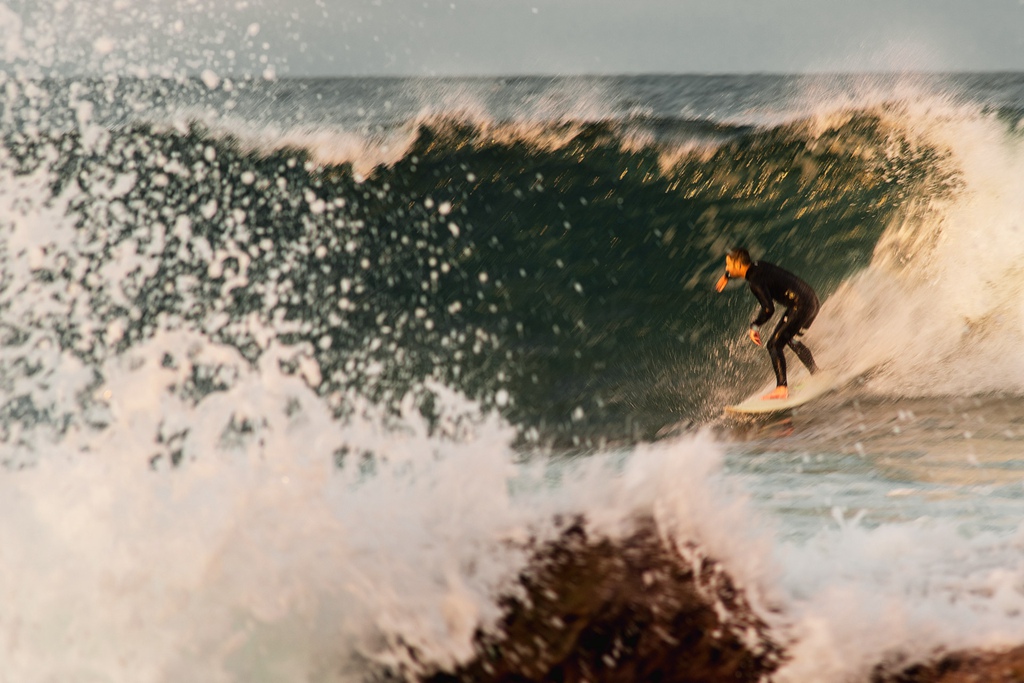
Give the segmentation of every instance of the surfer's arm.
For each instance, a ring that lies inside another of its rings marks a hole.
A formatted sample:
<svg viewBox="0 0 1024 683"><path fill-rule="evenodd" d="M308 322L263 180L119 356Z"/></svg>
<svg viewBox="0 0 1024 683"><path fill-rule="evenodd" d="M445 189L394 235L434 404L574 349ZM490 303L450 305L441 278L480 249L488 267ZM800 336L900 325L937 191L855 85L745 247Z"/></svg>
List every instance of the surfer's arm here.
<svg viewBox="0 0 1024 683"><path fill-rule="evenodd" d="M774 303L771 297L761 285L754 283L750 283L752 293L753 293L761 306L761 310L750 325L749 332L749 336L753 343L759 346L763 343L760 336L760 326L769 320L774 313L775 308Z"/></svg>
<svg viewBox="0 0 1024 683"><path fill-rule="evenodd" d="M716 292L722 292L728 283L730 278L728 273L724 273L721 277L716 284Z"/></svg>
<svg viewBox="0 0 1024 683"><path fill-rule="evenodd" d="M749 331L750 338L756 345L760 346L762 342L760 336L759 327L753 324L751 324Z"/></svg>
<svg viewBox="0 0 1024 683"><path fill-rule="evenodd" d="M751 329L758 328L771 318L775 311L774 303L771 297L761 286L751 283L751 290L761 306L761 310L751 324Z"/></svg>

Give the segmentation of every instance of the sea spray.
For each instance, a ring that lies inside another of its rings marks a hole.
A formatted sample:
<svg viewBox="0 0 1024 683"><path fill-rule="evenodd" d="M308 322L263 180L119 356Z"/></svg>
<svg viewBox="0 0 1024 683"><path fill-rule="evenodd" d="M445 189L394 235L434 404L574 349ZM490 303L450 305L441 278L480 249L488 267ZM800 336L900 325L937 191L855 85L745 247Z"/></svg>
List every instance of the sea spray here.
<svg viewBox="0 0 1024 683"><path fill-rule="evenodd" d="M905 392L943 394L959 351L979 349L984 366L958 365L968 383L1007 393L1019 388L1000 324L1016 320L1011 250L1016 138L1013 78L997 77L995 113L968 102L946 127L905 104L936 102L921 91L837 99L842 83L793 102L813 79L642 77L588 81L501 79L458 83L431 105L432 81L404 100L405 81L268 81L234 75L233 41L260 60L259 22L231 18L226 36L212 41L155 17L187 55L215 54L202 72L93 25L75 42L7 22L5 48L21 64L3 76L0 160L0 439L5 469L0 472L0 635L11 680L363 680L383 672L457 666L473 658L476 633L493 633L533 546L558 538L565 519L586 519L588 531L615 550L639 516L652 518L659 537L719 562L790 655L785 680L865 677L877 663L925 658L938 649L1019 643L1019 543L1003 531L1014 518L1013 468L1002 462L1001 508L992 513L993 486L977 478L988 459L1017 447L1012 423L984 442L958 422L901 401ZM768 365L743 336L751 300L710 292L724 250L738 242L807 276L827 302L808 339L831 363L849 362L858 376L834 395L824 418L849 430L798 433L755 445L757 457L797 462L801 475L783 479L720 470L725 445L704 434L644 445L664 424L705 425ZM940 319L941 363L919 350L910 313L930 310L930 282L914 282L912 260L932 260L950 280L984 269ZM935 506L954 522L892 521L897 502L934 493ZM876 506L868 513L830 514L828 466L845 466L844 498ZM991 82L940 79L936 87L977 93ZM955 488L925 488L938 469L937 457ZM97 74L76 77L66 65L97 66ZM998 512L997 532L975 523ZM735 486L759 490L754 505ZM898 429L915 443L885 440Z"/></svg>

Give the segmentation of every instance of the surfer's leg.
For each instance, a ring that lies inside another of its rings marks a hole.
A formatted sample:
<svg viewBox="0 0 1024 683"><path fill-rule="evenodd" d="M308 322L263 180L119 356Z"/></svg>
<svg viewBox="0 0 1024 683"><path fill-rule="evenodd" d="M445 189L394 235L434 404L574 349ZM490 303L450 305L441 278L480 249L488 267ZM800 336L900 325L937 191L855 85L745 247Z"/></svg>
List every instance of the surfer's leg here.
<svg viewBox="0 0 1024 683"><path fill-rule="evenodd" d="M791 312L792 321L790 327L795 328L788 341L788 345L812 375L818 370L809 347L802 343L802 337L817 315L818 307L816 305L806 312L796 309Z"/></svg>
<svg viewBox="0 0 1024 683"><path fill-rule="evenodd" d="M772 360L778 386L787 386L787 368L784 353L785 346L790 346L804 365L813 373L816 369L810 350L795 338L809 325L808 317L813 321L813 316L806 315L798 309L790 309L785 313L769 339L766 345Z"/></svg>
<svg viewBox="0 0 1024 683"><path fill-rule="evenodd" d="M778 387L787 386L787 371L786 362L784 354L784 348L792 335L785 333L789 323L788 315L783 317L778 325L765 345L769 353L775 374Z"/></svg>
<svg viewBox="0 0 1024 683"><path fill-rule="evenodd" d="M798 335L791 340L788 345L792 349L799 359L812 375L818 370L813 357L809 348L801 342Z"/></svg>
<svg viewBox="0 0 1024 683"><path fill-rule="evenodd" d="M766 344L774 369L777 383L776 390L768 394L763 398L784 398L788 396L788 382L786 362L784 352L785 346L790 346L808 369L813 373L817 370L810 350L795 338L805 330L813 320L817 312L817 306L809 310L788 309L773 332Z"/></svg>
<svg viewBox="0 0 1024 683"><path fill-rule="evenodd" d="M784 351L786 340L780 336L780 332L785 326L785 316L777 327L766 344L776 377L776 389L761 397L764 399L784 399L788 397L788 392L786 366Z"/></svg>

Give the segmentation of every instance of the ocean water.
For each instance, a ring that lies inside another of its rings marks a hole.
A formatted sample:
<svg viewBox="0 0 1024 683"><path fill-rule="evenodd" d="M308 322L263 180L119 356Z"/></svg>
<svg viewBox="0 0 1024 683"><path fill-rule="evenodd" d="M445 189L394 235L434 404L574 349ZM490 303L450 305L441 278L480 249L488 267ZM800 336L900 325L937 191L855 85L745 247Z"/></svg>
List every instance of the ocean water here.
<svg viewBox="0 0 1024 683"><path fill-rule="evenodd" d="M1018 343L1023 327L1024 75L682 76L556 78L236 80L216 76L42 76L29 68L0 79L0 681L363 681L383 672L452 666L472 656L472 635L500 618L499 601L527 560L521 541L552 537L558 518L574 514L613 538L639 513L703 546L760 605L792 655L775 678L781 681L864 681L878 662L968 646L995 647L1023 642L1024 358ZM835 392L776 421L727 422L721 408L770 382L769 359L744 336L755 302L742 287L714 293L726 251L737 243L800 274L818 290L824 307L805 341L842 382Z"/></svg>

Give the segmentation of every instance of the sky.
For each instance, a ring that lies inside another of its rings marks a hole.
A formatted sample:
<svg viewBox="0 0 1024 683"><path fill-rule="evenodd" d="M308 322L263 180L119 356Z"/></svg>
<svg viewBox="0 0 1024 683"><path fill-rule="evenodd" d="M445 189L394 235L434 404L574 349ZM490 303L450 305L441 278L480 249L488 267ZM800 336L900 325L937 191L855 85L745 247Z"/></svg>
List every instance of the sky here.
<svg viewBox="0 0 1024 683"><path fill-rule="evenodd" d="M108 72L169 68L229 77L245 73L266 76L591 74L676 73L786 73L872 71L1024 71L1024 0L567 0L88 0L0 0L0 59L42 64L44 68L101 69Z"/></svg>
<svg viewBox="0 0 1024 683"><path fill-rule="evenodd" d="M428 73L719 73L893 70L1024 70L1024 4L1016 0L626 0L382 0L377 3L340 3L351 10L329 9L334 19L306 34L317 50L292 61L294 68L322 68L314 54L324 54L338 71Z"/></svg>

